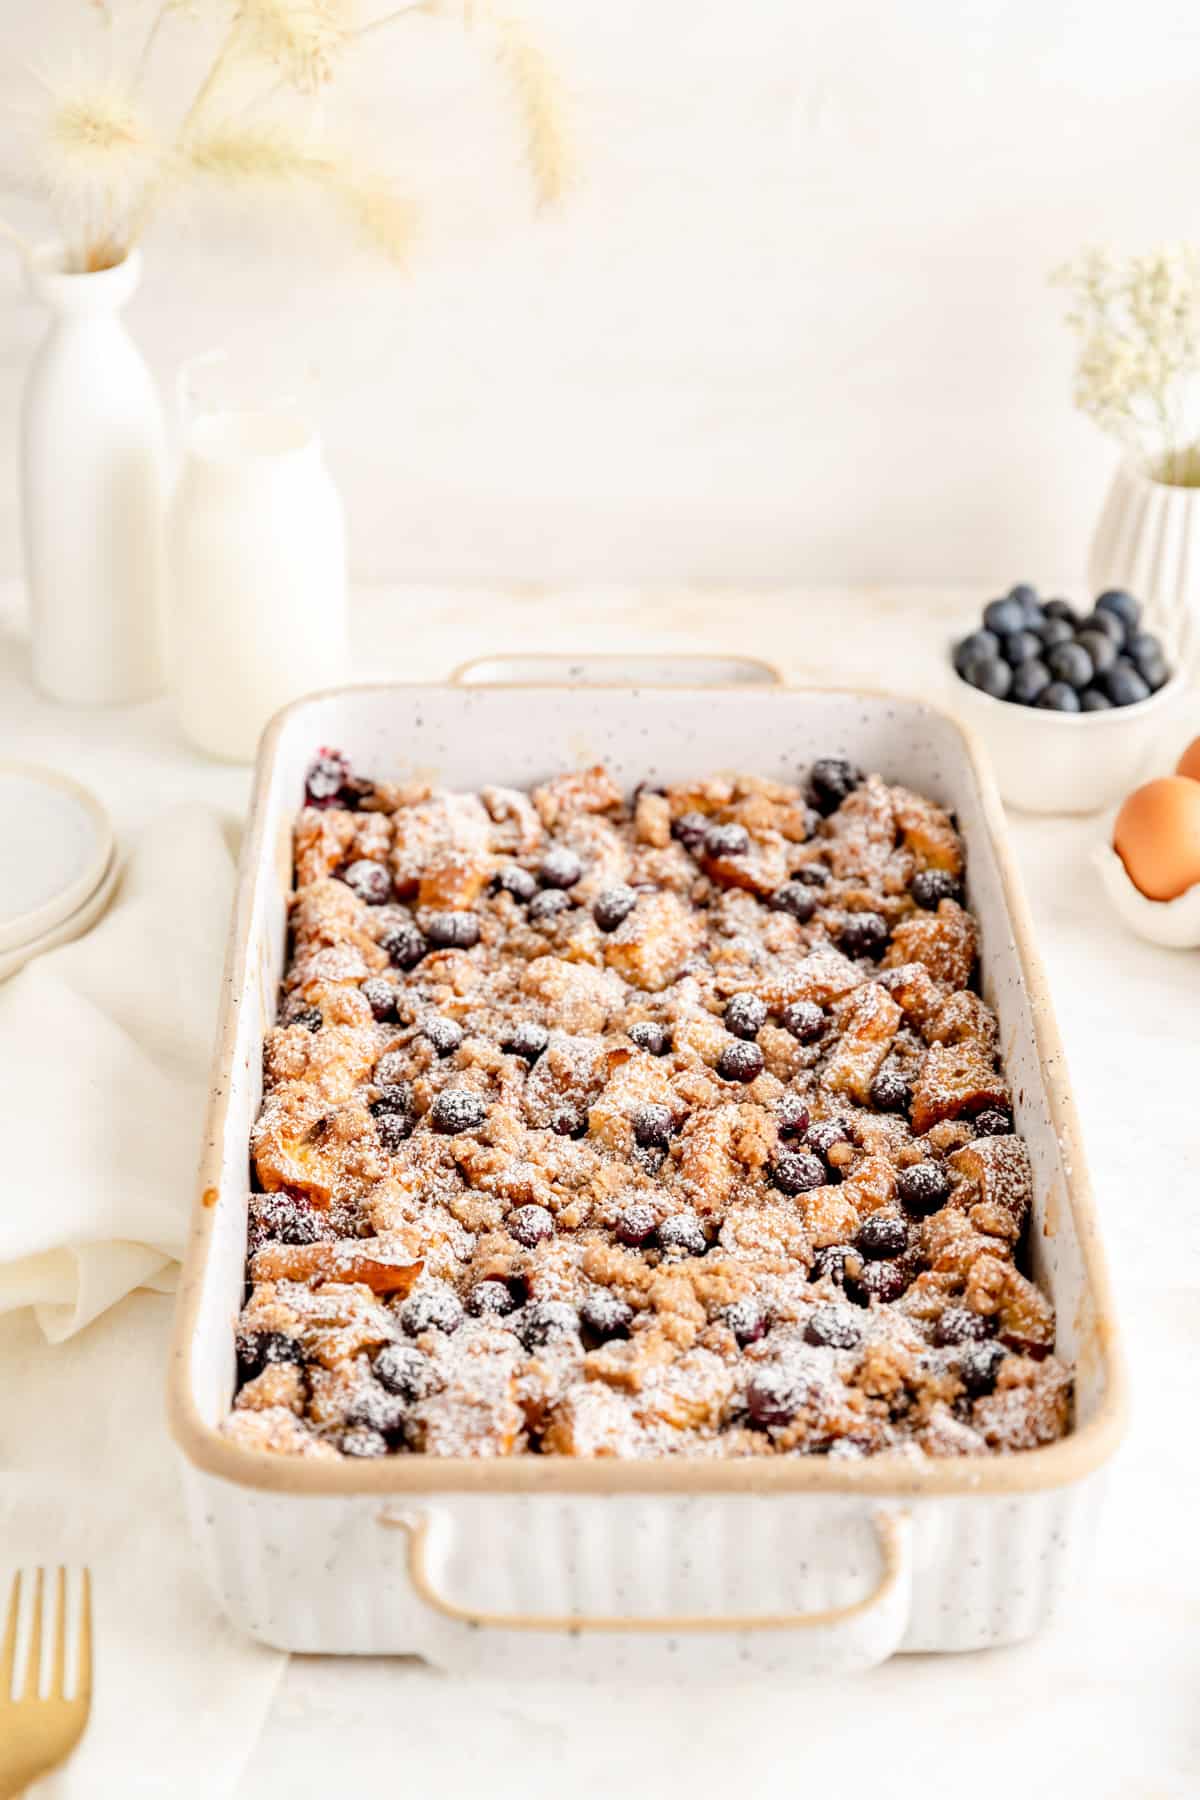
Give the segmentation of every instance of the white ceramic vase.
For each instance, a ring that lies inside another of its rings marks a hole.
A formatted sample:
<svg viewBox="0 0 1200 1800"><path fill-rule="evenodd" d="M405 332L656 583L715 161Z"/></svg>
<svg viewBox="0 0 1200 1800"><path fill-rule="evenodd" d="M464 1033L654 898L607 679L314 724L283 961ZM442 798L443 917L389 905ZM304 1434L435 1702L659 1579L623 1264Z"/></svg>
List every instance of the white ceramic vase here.
<svg viewBox="0 0 1200 1800"><path fill-rule="evenodd" d="M149 370L118 315L140 280L141 262L138 251L116 266L94 273L66 273L61 246L47 246L34 253L29 266L30 288L51 313L50 325L29 371L23 407L21 466L26 565L31 617L34 680L43 691L61 702L111 704L148 698L163 686L163 514L165 495L165 437L162 410Z"/></svg>
<svg viewBox="0 0 1200 1800"><path fill-rule="evenodd" d="M1148 627L1163 632L1187 664L1194 662L1200 641L1200 489L1169 485L1152 479L1134 463L1125 460L1116 469L1095 529L1088 561L1089 584L1093 595L1113 586L1127 589L1144 603Z"/></svg>
<svg viewBox="0 0 1200 1800"><path fill-rule="evenodd" d="M172 685L182 730L195 747L234 762L252 760L263 725L281 706L313 690L342 683L347 675L346 558L342 503L324 464L319 436L300 413L279 409L203 413L188 426L183 469L170 511L168 533L171 598L169 635Z"/></svg>

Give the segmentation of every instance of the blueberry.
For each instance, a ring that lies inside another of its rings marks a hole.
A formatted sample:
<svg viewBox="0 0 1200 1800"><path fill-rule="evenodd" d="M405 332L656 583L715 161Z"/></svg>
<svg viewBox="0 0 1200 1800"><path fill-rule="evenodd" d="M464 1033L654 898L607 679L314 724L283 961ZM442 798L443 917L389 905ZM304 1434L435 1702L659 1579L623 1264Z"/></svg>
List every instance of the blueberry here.
<svg viewBox="0 0 1200 1800"><path fill-rule="evenodd" d="M673 1129L673 1119L671 1111L666 1105L645 1103L634 1109L631 1121L636 1142L644 1146L664 1147L669 1144Z"/></svg>
<svg viewBox="0 0 1200 1800"><path fill-rule="evenodd" d="M392 981L385 977L375 976L363 982L360 992L369 1005L373 1018L379 1023L395 1021L397 1001L399 997L399 990Z"/></svg>
<svg viewBox="0 0 1200 1800"><path fill-rule="evenodd" d="M1072 640L1075 634L1074 626L1058 617L1048 618L1038 632L1043 649L1047 650Z"/></svg>
<svg viewBox="0 0 1200 1800"><path fill-rule="evenodd" d="M1000 657L990 658L974 658L968 661L960 672L964 680L970 685L996 699L1003 700L1008 696L1012 681L1012 670Z"/></svg>
<svg viewBox="0 0 1200 1800"><path fill-rule="evenodd" d="M710 826L705 835L704 848L706 855L712 858L730 858L745 854L750 848L750 837L744 826L736 823Z"/></svg>
<svg viewBox="0 0 1200 1800"><path fill-rule="evenodd" d="M300 1006L289 1014L286 1022L290 1025L300 1026L313 1033L319 1031L323 1025L323 1016L318 1008L314 1006Z"/></svg>
<svg viewBox="0 0 1200 1800"><path fill-rule="evenodd" d="M1039 657L1043 647L1041 638L1031 630L1025 629L1007 636L1002 642L1001 653L1005 661L1015 669L1023 663Z"/></svg>
<svg viewBox="0 0 1200 1800"><path fill-rule="evenodd" d="M545 1052L549 1042L549 1033L546 1027L532 1020L517 1021L502 1041L502 1048L510 1054L519 1056L531 1065Z"/></svg>
<svg viewBox="0 0 1200 1800"><path fill-rule="evenodd" d="M401 1306L398 1317L402 1330L409 1336L415 1337L433 1328L450 1336L460 1327L463 1316L463 1307L456 1294L448 1286L439 1283L409 1296Z"/></svg>
<svg viewBox="0 0 1200 1800"><path fill-rule="evenodd" d="M813 887L824 887L829 881L829 871L820 863L806 863L793 872L792 879L806 886Z"/></svg>
<svg viewBox="0 0 1200 1800"><path fill-rule="evenodd" d="M309 768L306 776L305 793L306 801L321 808L336 802L340 797L342 789L350 775L349 764L339 752L325 751L315 759Z"/></svg>
<svg viewBox="0 0 1200 1800"><path fill-rule="evenodd" d="M886 921L881 915L870 912L855 912L848 916L839 935L840 948L849 956L860 956L878 960L889 942L890 932Z"/></svg>
<svg viewBox="0 0 1200 1800"><path fill-rule="evenodd" d="M807 884L799 880L789 880L769 896L767 904L773 910L787 912L800 923L807 923L813 916L817 904Z"/></svg>
<svg viewBox="0 0 1200 1800"><path fill-rule="evenodd" d="M847 1282L856 1280L863 1266L862 1256L853 1246L845 1244L822 1246L817 1251L809 1272L809 1280L814 1283L824 1280L829 1281L840 1287L845 1287Z"/></svg>
<svg viewBox="0 0 1200 1800"><path fill-rule="evenodd" d="M551 1115L548 1127L557 1135L576 1139L584 1137L588 1130L588 1121L587 1114L570 1105L563 1105L556 1108Z"/></svg>
<svg viewBox="0 0 1200 1800"><path fill-rule="evenodd" d="M812 1345L848 1349L856 1347L861 1341L861 1329L852 1310L836 1303L825 1303L814 1308L805 1324L805 1339Z"/></svg>
<svg viewBox="0 0 1200 1800"><path fill-rule="evenodd" d="M755 1038L767 1021L768 1009L762 1000L752 993L743 992L734 995L727 1003L723 1015L724 1025L730 1033L740 1038L748 1040Z"/></svg>
<svg viewBox="0 0 1200 1800"><path fill-rule="evenodd" d="M443 1135L454 1135L466 1131L478 1129L485 1121L487 1114L486 1104L479 1095L467 1089L447 1087L438 1094L429 1112L429 1120L433 1131Z"/></svg>
<svg viewBox="0 0 1200 1800"><path fill-rule="evenodd" d="M461 1045L464 1037L463 1028L458 1022L441 1015L433 1014L423 1019L421 1025L421 1034L431 1045L440 1058L454 1053Z"/></svg>
<svg viewBox="0 0 1200 1800"><path fill-rule="evenodd" d="M1130 636L1127 648L1128 654L1143 677L1152 688L1162 685L1167 676L1167 664L1164 650L1159 640L1150 632L1137 632Z"/></svg>
<svg viewBox="0 0 1200 1800"><path fill-rule="evenodd" d="M811 802L822 816L830 816L858 786L863 778L862 772L845 758L821 758L813 763L809 773L808 791Z"/></svg>
<svg viewBox="0 0 1200 1800"><path fill-rule="evenodd" d="M1034 705L1051 682L1051 675L1046 663L1036 656L1015 668L1011 690L1011 700L1023 705Z"/></svg>
<svg viewBox="0 0 1200 1800"><path fill-rule="evenodd" d="M839 1117L820 1121L810 1127L806 1136L806 1144L828 1163L830 1153L836 1145L852 1142L849 1124Z"/></svg>
<svg viewBox="0 0 1200 1800"><path fill-rule="evenodd" d="M387 869L380 863L367 859L358 859L339 872L339 877L363 903L370 905L384 904L392 898L392 881Z"/></svg>
<svg viewBox="0 0 1200 1800"><path fill-rule="evenodd" d="M1047 652L1045 662L1056 682L1064 682L1078 690L1090 685L1095 671L1094 664L1085 647L1078 640L1056 646Z"/></svg>
<svg viewBox="0 0 1200 1800"><path fill-rule="evenodd" d="M383 1112L376 1117L376 1130L381 1145L387 1154L396 1155L412 1132L413 1124L410 1114L395 1112Z"/></svg>
<svg viewBox="0 0 1200 1800"><path fill-rule="evenodd" d="M410 1402L422 1399L431 1391L434 1380L432 1366L424 1353L412 1345L386 1344L377 1354L372 1366L375 1379L391 1394Z"/></svg>
<svg viewBox="0 0 1200 1800"><path fill-rule="evenodd" d="M898 1299L909 1286L910 1276L901 1263L891 1260L881 1260L866 1262L855 1284L855 1296L865 1305L872 1299L885 1303Z"/></svg>
<svg viewBox="0 0 1200 1800"><path fill-rule="evenodd" d="M900 1216L881 1211L867 1215L855 1238L856 1248L871 1261L900 1256L908 1248L909 1232L906 1222Z"/></svg>
<svg viewBox="0 0 1200 1800"><path fill-rule="evenodd" d="M709 819L703 814L693 811L681 815L673 820L671 826L671 834L685 849L694 854L702 848L709 826Z"/></svg>
<svg viewBox="0 0 1200 1800"><path fill-rule="evenodd" d="M617 1219L614 1226L614 1234L619 1242L630 1248L636 1248L645 1244L653 1236L657 1226L657 1216L653 1206L640 1202L628 1207Z"/></svg>
<svg viewBox="0 0 1200 1800"><path fill-rule="evenodd" d="M583 873L583 865L578 855L565 846L554 846L544 856L539 867L539 878L544 887L552 889L569 889L578 883Z"/></svg>
<svg viewBox="0 0 1200 1800"><path fill-rule="evenodd" d="M770 1327L771 1315L765 1304L753 1296L746 1296L727 1305L720 1314L721 1320L733 1334L739 1345L743 1347L762 1338Z"/></svg>
<svg viewBox="0 0 1200 1800"><path fill-rule="evenodd" d="M555 1224L553 1216L546 1208L535 1204L528 1204L517 1209L509 1215L506 1222L509 1233L520 1246L531 1249L555 1236Z"/></svg>
<svg viewBox="0 0 1200 1800"><path fill-rule="evenodd" d="M579 1317L584 1330L593 1338L602 1341L627 1335L633 1319L633 1309L609 1289L597 1288L588 1294L581 1303Z"/></svg>
<svg viewBox="0 0 1200 1800"><path fill-rule="evenodd" d="M940 1315L934 1327L933 1342L940 1347L945 1347L983 1341L991 1335L991 1329L987 1320L980 1314L964 1306L948 1306Z"/></svg>
<svg viewBox="0 0 1200 1800"><path fill-rule="evenodd" d="M1095 602L1095 611L1113 615L1120 621L1127 635L1135 633L1140 622L1141 614L1141 604L1125 590L1108 590L1100 595Z"/></svg>
<svg viewBox="0 0 1200 1800"><path fill-rule="evenodd" d="M640 1049L653 1056L662 1056L668 1053L672 1046L672 1036L665 1026L651 1021L640 1021L631 1026L628 1034L632 1042Z"/></svg>
<svg viewBox="0 0 1200 1800"><path fill-rule="evenodd" d="M828 1023L826 1016L821 1007L810 1001L798 1001L787 1004L782 1010L780 1017L785 1028L801 1043L813 1042L823 1035Z"/></svg>
<svg viewBox="0 0 1200 1800"><path fill-rule="evenodd" d="M799 1095L792 1093L785 1093L779 1101L776 1113L777 1126L780 1136L801 1136L807 1131L810 1120L809 1109Z"/></svg>
<svg viewBox="0 0 1200 1800"><path fill-rule="evenodd" d="M1095 687L1084 690L1080 697L1080 711L1085 712L1097 712L1112 709L1112 703L1105 694Z"/></svg>
<svg viewBox="0 0 1200 1800"><path fill-rule="evenodd" d="M1017 583L1009 591L1007 598L1020 604L1027 616L1040 617L1042 613L1042 606L1036 587L1029 583Z"/></svg>
<svg viewBox="0 0 1200 1800"><path fill-rule="evenodd" d="M1103 629L1093 628L1080 631L1075 641L1088 655L1096 672L1101 673L1112 667L1117 657L1117 647L1109 633Z"/></svg>
<svg viewBox="0 0 1200 1800"><path fill-rule="evenodd" d="M578 1334L581 1319L575 1308L565 1301L541 1300L527 1303L517 1317L516 1326L520 1338L526 1349L532 1351L553 1341Z"/></svg>
<svg viewBox="0 0 1200 1800"><path fill-rule="evenodd" d="M480 921L474 913L461 910L443 910L430 913L426 920L426 932L431 943L440 948L452 948L469 949L478 943L480 935Z"/></svg>
<svg viewBox="0 0 1200 1800"><path fill-rule="evenodd" d="M538 889L534 876L514 863L500 868L493 881L493 887L498 891L505 891L514 899L521 903L529 902Z"/></svg>
<svg viewBox="0 0 1200 1800"><path fill-rule="evenodd" d="M248 1250L252 1253L268 1242L302 1245L321 1241L325 1235L321 1216L306 1200L283 1191L251 1196L248 1230Z"/></svg>
<svg viewBox="0 0 1200 1800"><path fill-rule="evenodd" d="M746 1394L747 1409L753 1421L764 1426L780 1426L788 1423L798 1410L803 1401L804 1385L795 1374L781 1365L768 1365L757 1369L747 1385Z"/></svg>
<svg viewBox="0 0 1200 1800"><path fill-rule="evenodd" d="M1025 628L1027 621L1026 609L1020 600L1010 596L1004 599L992 600L983 610L983 623L987 629L1001 639Z"/></svg>
<svg viewBox="0 0 1200 1800"><path fill-rule="evenodd" d="M429 946L425 937L414 925L402 923L388 930L379 940L380 946L394 966L407 970L415 966L427 953Z"/></svg>
<svg viewBox="0 0 1200 1800"><path fill-rule="evenodd" d="M1123 648L1126 640L1126 632L1124 624L1118 615L1110 611L1095 610L1081 622L1080 631L1098 629L1108 633L1119 651Z"/></svg>
<svg viewBox="0 0 1200 1800"><path fill-rule="evenodd" d="M549 889L538 892L528 906L528 916L531 921L541 922L571 909L571 903L566 893L556 889Z"/></svg>
<svg viewBox="0 0 1200 1800"><path fill-rule="evenodd" d="M885 1069L875 1076L870 1088L870 1102L880 1112L901 1114L907 1113L913 1095L910 1085L897 1071Z"/></svg>
<svg viewBox="0 0 1200 1800"><path fill-rule="evenodd" d="M304 1353L299 1341L281 1332L249 1332L239 1329L236 1335L236 1347L240 1379L244 1381L250 1379L268 1365L286 1363L304 1363Z"/></svg>
<svg viewBox="0 0 1200 1800"><path fill-rule="evenodd" d="M1066 622L1074 630L1078 624L1079 616L1076 610L1069 602L1060 598L1053 598L1044 604L1043 611L1046 619Z"/></svg>
<svg viewBox="0 0 1200 1800"><path fill-rule="evenodd" d="M1115 707L1122 707L1138 703L1151 697L1149 686L1131 663L1121 658L1104 677L1104 689Z"/></svg>
<svg viewBox="0 0 1200 1800"><path fill-rule="evenodd" d="M969 634L958 643L953 654L953 662L956 670L961 676L964 663L980 658L991 658L1000 654L1001 640L995 633L985 629L980 629Z"/></svg>
<svg viewBox="0 0 1200 1800"><path fill-rule="evenodd" d="M755 1080L762 1072L764 1065L763 1055L756 1043L736 1038L722 1051L717 1064L717 1073L725 1080L749 1083Z"/></svg>
<svg viewBox="0 0 1200 1800"><path fill-rule="evenodd" d="M946 871L935 869L922 869L914 875L910 884L909 892L915 903L924 910L935 910L942 899L961 899L961 890L958 881Z"/></svg>
<svg viewBox="0 0 1200 1800"><path fill-rule="evenodd" d="M1076 713L1081 710L1079 696L1075 688L1062 681L1054 681L1042 693L1035 704L1040 708L1065 713Z"/></svg>
<svg viewBox="0 0 1200 1800"><path fill-rule="evenodd" d="M819 1157L806 1150L783 1151L777 1157L770 1171L772 1184L783 1193L795 1195L826 1185L827 1175L825 1167Z"/></svg>
<svg viewBox="0 0 1200 1800"><path fill-rule="evenodd" d="M989 1108L978 1113L972 1122L974 1130L978 1136L990 1136L1007 1135L1013 1132L1013 1120L1008 1112L999 1108Z"/></svg>
<svg viewBox="0 0 1200 1800"><path fill-rule="evenodd" d="M474 1285L467 1294L466 1309L473 1317L506 1317L515 1310L518 1302L507 1282L499 1278L485 1278Z"/></svg>
<svg viewBox="0 0 1200 1800"><path fill-rule="evenodd" d="M595 922L600 930L610 932L616 930L634 909L638 898L637 892L628 885L621 884L605 890L595 900L592 911Z"/></svg>
<svg viewBox="0 0 1200 1800"><path fill-rule="evenodd" d="M999 1369L1005 1353L1001 1345L993 1341L967 1345L958 1361L958 1374L969 1396L976 1397L989 1393L994 1389Z"/></svg>
<svg viewBox="0 0 1200 1800"><path fill-rule="evenodd" d="M950 1192L950 1182L944 1168L936 1162L923 1162L900 1170L897 1179L897 1191L904 1204L914 1211L923 1214L934 1212L944 1203Z"/></svg>
<svg viewBox="0 0 1200 1800"><path fill-rule="evenodd" d="M660 1248L666 1251L677 1251L688 1257L699 1257L704 1255L708 1246L704 1230L697 1216L691 1212L684 1211L668 1217L658 1228L657 1238Z"/></svg>
<svg viewBox="0 0 1200 1800"><path fill-rule="evenodd" d="M387 1439L379 1430L363 1425L354 1425L339 1436L338 1447L344 1456L363 1459L387 1456L389 1447Z"/></svg>
<svg viewBox="0 0 1200 1800"><path fill-rule="evenodd" d="M386 1082L381 1085L377 1098L370 1104L370 1111L374 1116L379 1117L387 1114L404 1115L411 1113L413 1100L412 1088L406 1080L397 1082ZM382 1058L375 1073L384 1065Z"/></svg>

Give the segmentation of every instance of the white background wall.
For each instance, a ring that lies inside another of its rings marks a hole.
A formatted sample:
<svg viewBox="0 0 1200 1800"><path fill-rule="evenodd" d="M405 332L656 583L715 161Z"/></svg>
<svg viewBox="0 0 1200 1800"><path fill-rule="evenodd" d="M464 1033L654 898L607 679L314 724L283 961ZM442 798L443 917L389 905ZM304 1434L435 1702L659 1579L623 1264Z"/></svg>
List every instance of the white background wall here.
<svg viewBox="0 0 1200 1800"><path fill-rule="evenodd" d="M359 576L557 580L632 578L761 582L978 580L982 588L1077 568L1113 453L1069 408L1070 348L1046 272L1086 240L1136 247L1200 231L1200 14L1177 0L924 0L914 8L840 0L512 0L539 29L567 85L582 181L560 217L531 217L501 82L452 26L419 17L378 38L348 71L330 113L408 184L424 210L425 235L407 276L360 258L308 217L199 205L157 233L131 322L164 383L181 357L217 342L320 370L319 410L351 518L353 562ZM13 97L35 91L20 63L56 60L90 35L88 0L0 0L3 127L12 188ZM0 269L0 574L19 566L13 470L19 380L40 328L14 262ZM0 196L0 209L30 227L37 212L22 196ZM198 26L174 33L182 54Z"/></svg>

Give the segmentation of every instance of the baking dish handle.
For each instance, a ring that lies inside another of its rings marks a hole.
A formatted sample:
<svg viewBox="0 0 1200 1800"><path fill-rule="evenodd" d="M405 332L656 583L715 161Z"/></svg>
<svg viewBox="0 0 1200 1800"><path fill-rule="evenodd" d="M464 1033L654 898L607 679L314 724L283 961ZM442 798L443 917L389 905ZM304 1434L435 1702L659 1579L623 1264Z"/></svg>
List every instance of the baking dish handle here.
<svg viewBox="0 0 1200 1800"><path fill-rule="evenodd" d="M526 1659L532 1638L554 1643L560 1658L568 1639L580 1648L624 1639L626 1648L664 1646L674 1654L683 1640L703 1639L707 1667L715 1639L733 1645L739 1665L757 1661L756 1651L765 1651L768 1662L785 1662L789 1671L814 1674L848 1673L877 1666L897 1650L908 1628L913 1582L912 1521L908 1513L879 1509L872 1514L880 1570L869 1593L842 1606L820 1610L739 1616L709 1615L657 1616L500 1614L460 1605L440 1590L435 1568L438 1545L434 1518L423 1512L386 1508L378 1515L380 1524L407 1534L407 1574L427 1632L419 1651L441 1666L512 1669L515 1657Z"/></svg>

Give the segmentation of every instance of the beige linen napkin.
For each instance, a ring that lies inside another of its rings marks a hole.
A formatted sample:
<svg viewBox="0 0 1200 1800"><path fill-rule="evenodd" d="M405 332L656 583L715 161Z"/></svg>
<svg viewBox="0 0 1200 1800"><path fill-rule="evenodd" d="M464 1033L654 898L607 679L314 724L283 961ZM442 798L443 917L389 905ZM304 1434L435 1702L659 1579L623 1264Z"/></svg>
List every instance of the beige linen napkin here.
<svg viewBox="0 0 1200 1800"><path fill-rule="evenodd" d="M0 1209L0 1312L31 1305L46 1335L56 1341L69 1337L137 1286L170 1287L185 1238L201 1135L203 1103L233 887L234 863L229 835L216 813L190 806L170 811L146 830L134 847L110 911L87 936L35 960L0 988L0 1129L5 1147L7 1201Z"/></svg>

